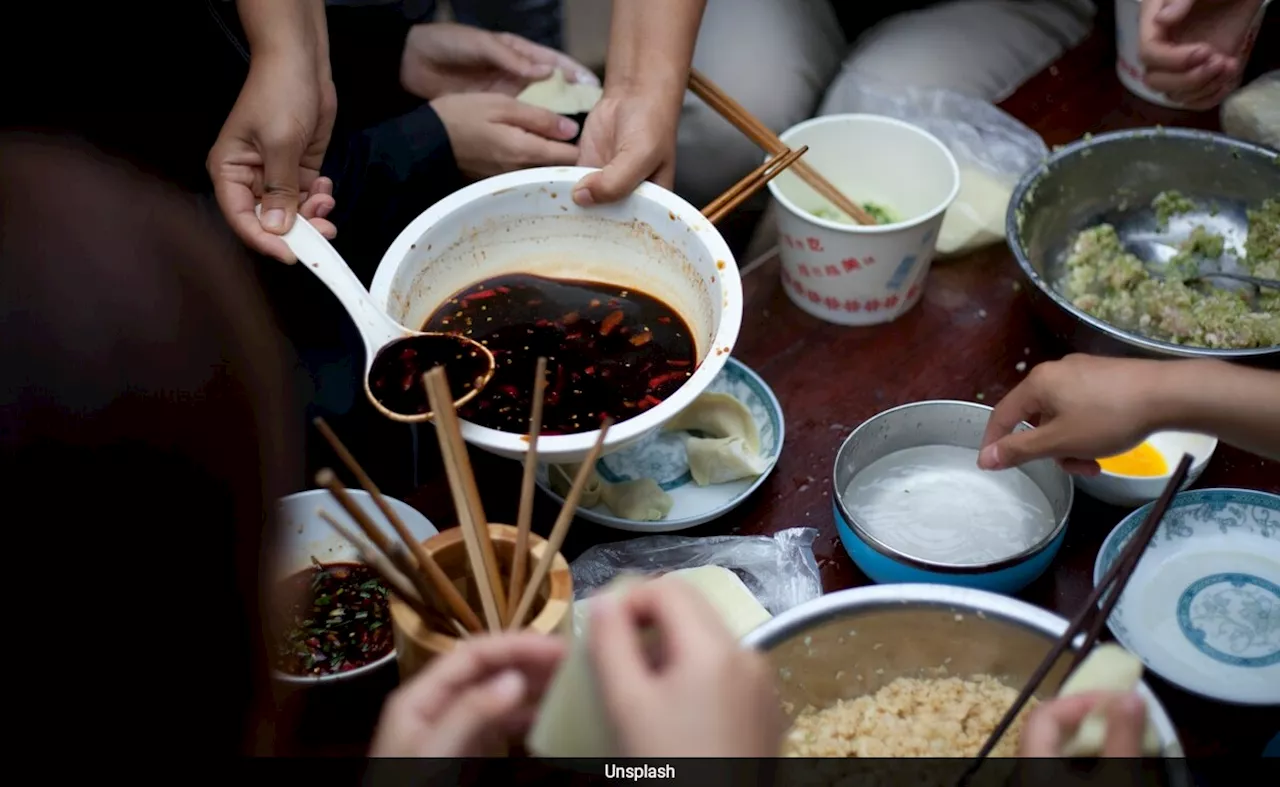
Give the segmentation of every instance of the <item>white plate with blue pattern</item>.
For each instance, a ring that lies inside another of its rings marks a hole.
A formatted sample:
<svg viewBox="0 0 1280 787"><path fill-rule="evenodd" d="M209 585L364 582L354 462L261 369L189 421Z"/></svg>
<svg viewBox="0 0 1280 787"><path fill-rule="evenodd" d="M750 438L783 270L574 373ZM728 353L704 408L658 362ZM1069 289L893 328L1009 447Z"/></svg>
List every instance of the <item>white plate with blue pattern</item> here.
<svg viewBox="0 0 1280 787"><path fill-rule="evenodd" d="M783 444L785 431L782 409L772 390L755 372L734 358L730 358L723 369L706 390L730 394L743 403L752 414L760 433L761 453L769 461L766 470L758 477L704 487L694 484L689 471L684 443L688 433L657 431L632 446L601 458L597 464L597 471L606 482L621 482L651 477L672 497L673 505L666 518L656 521L638 521L616 517L602 502L592 508L579 508L578 516L589 521L625 531L652 533L674 532L703 524L725 514L737 506L765 481L776 465ZM544 464L538 468L537 485L561 505L564 500L548 486L548 466Z"/></svg>
<svg viewBox="0 0 1280 787"><path fill-rule="evenodd" d="M1217 700L1244 705L1280 705L1280 495L1241 489L1207 489L1177 494L1107 623L1119 642L1159 676L1191 692ZM1094 582L1096 587L1154 504L1147 504L1121 521L1104 542L1094 565Z"/></svg>

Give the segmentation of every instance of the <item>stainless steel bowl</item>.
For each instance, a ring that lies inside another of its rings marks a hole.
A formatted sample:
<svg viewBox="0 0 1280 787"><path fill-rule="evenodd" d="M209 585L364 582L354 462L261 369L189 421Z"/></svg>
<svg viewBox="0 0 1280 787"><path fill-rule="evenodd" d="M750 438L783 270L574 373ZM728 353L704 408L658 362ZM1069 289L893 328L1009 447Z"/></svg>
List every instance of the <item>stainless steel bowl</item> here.
<svg viewBox="0 0 1280 787"><path fill-rule="evenodd" d="M784 612L745 636L744 645L764 652L779 673L780 696L785 708L827 707L840 700L871 694L898 677L936 676L939 667L960 678L986 673L1019 690L1069 623L1064 618L1019 600L996 593L944 585L904 584L863 587L832 593ZM1173 723L1154 693L1143 683L1138 686L1165 757L1181 757L1183 751ZM1069 664L1069 653L1061 659L1041 685L1040 697L1054 696Z"/></svg>
<svg viewBox="0 0 1280 787"><path fill-rule="evenodd" d="M1082 140L1057 150L1040 166L1026 173L1012 195L1006 221L1006 239L1028 284L1035 311L1053 335L1076 350L1096 354L1147 357L1206 357L1280 367L1280 347L1221 350L1174 345L1117 328L1076 308L1053 287L1062 275L1069 246L1079 231L1103 222L1113 224L1126 245L1139 252L1157 228L1150 201L1163 190L1177 190L1198 204L1199 212L1185 217L1241 239L1247 231L1246 210L1280 194L1280 153L1226 136L1197 130L1149 128L1109 133Z"/></svg>

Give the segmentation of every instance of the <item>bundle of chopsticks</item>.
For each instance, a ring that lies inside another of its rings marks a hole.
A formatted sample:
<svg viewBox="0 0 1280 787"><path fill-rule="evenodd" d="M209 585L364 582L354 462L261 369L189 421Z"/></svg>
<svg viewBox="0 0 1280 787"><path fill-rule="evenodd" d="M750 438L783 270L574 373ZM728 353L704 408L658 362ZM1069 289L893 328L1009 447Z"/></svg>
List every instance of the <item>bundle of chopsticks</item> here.
<svg viewBox="0 0 1280 787"><path fill-rule="evenodd" d="M867 211L847 197L805 162L796 160L806 151L807 146L793 153L771 130L717 86L695 69L691 69L688 84L690 90L773 158L704 209L703 213L714 224L726 213L788 166L807 185L860 225L876 225L876 221ZM745 195L737 199L724 211L718 203L741 189L746 189ZM777 168L765 175L771 165ZM714 207L716 211L714 218L711 212Z"/></svg>
<svg viewBox="0 0 1280 787"><path fill-rule="evenodd" d="M1193 461L1192 456L1185 454L1146 518L1133 534L1116 560L1085 601L1083 607L1034 671L1019 695L959 780L958 785L966 785L1017 718L1019 714L1064 653L1081 633L1085 633L1084 639L1076 651L1063 680L1076 670L1092 650L1142 556L1154 536L1174 497L1185 481Z"/></svg>
<svg viewBox="0 0 1280 787"><path fill-rule="evenodd" d="M388 587L418 614L425 626L447 638L522 628L572 523L582 493L599 457L611 422L605 419L593 448L578 471L542 553L529 572L529 542L537 461L537 441L541 425L547 359L539 358L535 375L528 441L517 521L517 536L508 585L504 584L443 366L435 368L423 375L439 442L468 557L468 565L480 603L480 614L474 611L454 583L407 527L345 446L323 419L315 419L317 428L387 520L400 541L396 542L357 505L332 470L325 468L316 475L317 484L325 488L365 535L363 539L322 508L318 514L357 549L365 563L378 572Z"/></svg>

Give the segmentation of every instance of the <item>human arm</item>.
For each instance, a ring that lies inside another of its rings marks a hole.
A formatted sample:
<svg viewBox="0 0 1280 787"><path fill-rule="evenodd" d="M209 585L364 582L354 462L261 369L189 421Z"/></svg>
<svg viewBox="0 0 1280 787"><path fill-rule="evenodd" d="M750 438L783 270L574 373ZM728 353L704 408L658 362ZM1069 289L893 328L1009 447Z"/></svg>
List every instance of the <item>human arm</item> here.
<svg viewBox="0 0 1280 787"><path fill-rule="evenodd" d="M328 65L328 49L323 0L238 0L237 7L250 47L250 67L245 83L206 161L219 207L236 234L256 251L291 263L295 258L278 236L287 231L317 177L330 137L336 112L336 97ZM314 223L326 234L333 235L333 226L321 220ZM260 219L254 210L259 199L263 205Z"/></svg>
<svg viewBox="0 0 1280 787"><path fill-rule="evenodd" d="M588 117L580 143L579 165L604 168L585 177L573 190L574 201L581 205L610 202L624 198L647 178L669 189L674 181L676 130L698 31L706 0L614 0L612 23L603 97Z"/></svg>
<svg viewBox="0 0 1280 787"><path fill-rule="evenodd" d="M1274 459L1280 459L1280 373L1214 360L1145 360L1072 355L1061 360L1039 365L994 408L985 434L979 462L984 469L1003 469L1041 458L1059 459L1072 472L1097 473L1096 459L1128 450L1158 430L1179 430L1209 433L1228 444ZM1013 432L1020 422L1039 420L1034 430Z"/></svg>

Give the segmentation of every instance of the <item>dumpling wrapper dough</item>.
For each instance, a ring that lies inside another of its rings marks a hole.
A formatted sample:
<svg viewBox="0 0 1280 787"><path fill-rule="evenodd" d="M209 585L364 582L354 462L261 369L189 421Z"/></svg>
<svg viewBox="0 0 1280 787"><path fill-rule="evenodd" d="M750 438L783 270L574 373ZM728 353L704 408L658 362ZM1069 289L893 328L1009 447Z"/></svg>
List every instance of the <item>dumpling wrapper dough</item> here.
<svg viewBox="0 0 1280 787"><path fill-rule="evenodd" d="M976 166L962 166L960 170L960 186L956 199L946 212L937 240L937 252L943 256L953 256L964 254L1004 239L1007 210L1014 186Z"/></svg>
<svg viewBox="0 0 1280 787"><path fill-rule="evenodd" d="M686 452L691 476L698 486L707 486L760 476L768 468L768 461L753 451L742 437L710 438L690 437L686 442Z"/></svg>
<svg viewBox="0 0 1280 787"><path fill-rule="evenodd" d="M549 78L529 85L517 96L517 100L563 115L572 115L589 113L602 98L602 87L595 85L567 81L562 70L558 69Z"/></svg>
<svg viewBox="0 0 1280 787"><path fill-rule="evenodd" d="M749 409L735 397L721 392L709 392L702 394L664 426L664 431L675 431L698 432L710 438L743 438L752 453L760 453L759 429Z"/></svg>
<svg viewBox="0 0 1280 787"><path fill-rule="evenodd" d="M568 655L553 678L539 708L537 716L526 740L526 748L536 756L552 758L617 758L620 754L616 733L607 713L587 645L587 620L582 618L581 634L574 638ZM733 572L718 566L704 566L670 573L657 581L669 581L672 576L687 582L700 591L717 610L735 636L739 638L771 617L750 591ZM624 575L617 578L600 592L613 594L623 593L641 580L635 575ZM588 600L575 603L575 618L580 605L589 604Z"/></svg>
<svg viewBox="0 0 1280 787"><path fill-rule="evenodd" d="M1063 684L1057 696L1064 697L1097 691L1124 693L1134 692L1140 682L1143 671L1142 662L1123 648L1111 642L1095 646L1088 656ZM1063 757L1097 757L1102 753L1107 734L1106 709L1097 709L1087 715L1072 738L1063 746ZM1148 717L1143 740L1143 753L1148 756L1159 756L1161 752L1159 740L1153 725Z"/></svg>

